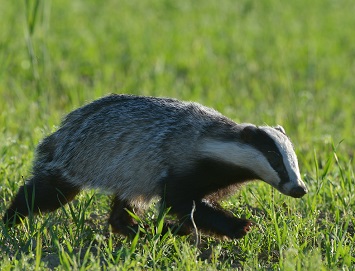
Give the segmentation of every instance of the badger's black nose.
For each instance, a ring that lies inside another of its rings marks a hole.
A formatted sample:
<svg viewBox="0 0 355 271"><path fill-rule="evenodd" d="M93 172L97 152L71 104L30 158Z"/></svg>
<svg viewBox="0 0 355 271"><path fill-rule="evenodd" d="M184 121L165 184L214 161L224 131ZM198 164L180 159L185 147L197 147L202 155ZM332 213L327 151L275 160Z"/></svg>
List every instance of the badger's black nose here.
<svg viewBox="0 0 355 271"><path fill-rule="evenodd" d="M295 198L300 198L306 194L308 192L306 188L301 186L299 186L292 188L292 189L290 193L290 197L291 196Z"/></svg>

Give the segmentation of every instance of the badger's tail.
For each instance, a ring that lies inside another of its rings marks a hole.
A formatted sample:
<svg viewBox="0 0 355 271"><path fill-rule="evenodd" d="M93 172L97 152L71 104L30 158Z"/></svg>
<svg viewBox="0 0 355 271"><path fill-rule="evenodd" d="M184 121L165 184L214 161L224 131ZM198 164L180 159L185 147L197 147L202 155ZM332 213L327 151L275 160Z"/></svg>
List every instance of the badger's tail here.
<svg viewBox="0 0 355 271"><path fill-rule="evenodd" d="M69 202L80 192L80 188L72 185L59 176L54 175L46 176L36 176L36 175L27 181L25 185L21 186L16 196L5 213L3 218L3 222L10 227L20 223L21 219L26 218L30 213L35 214L42 212L54 211L61 206Z"/></svg>

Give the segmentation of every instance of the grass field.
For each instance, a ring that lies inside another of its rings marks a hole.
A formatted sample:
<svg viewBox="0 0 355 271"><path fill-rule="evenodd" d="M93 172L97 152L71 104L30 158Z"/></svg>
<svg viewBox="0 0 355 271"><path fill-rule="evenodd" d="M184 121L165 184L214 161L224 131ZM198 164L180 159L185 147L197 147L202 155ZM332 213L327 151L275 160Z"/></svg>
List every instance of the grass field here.
<svg viewBox="0 0 355 271"><path fill-rule="evenodd" d="M178 237L170 234L160 235L158 226L153 221L158 217L153 207L142 220L151 225L151 229L132 240L110 234L106 220L110 206L108 196L92 191L82 193L74 202L59 211L27 220L17 228L8 230L0 222L0 270L196 270L355 270L355 178L354 174L355 132L355 4L350 0L279 1L227 0L220 1L206 0L187 1L149 0L145 1L43 0L7 1L1 0L0 16L0 214L4 212L19 187L30 174L35 147L42 138L56 129L62 117L76 107L112 92L175 97L180 99L196 101L215 108L236 121L271 125L282 124L293 141L299 158L301 173L310 191L303 199L288 198L262 182L254 182L244 186L235 196L222 203L237 216L246 216L258 223L244 239L231 241L202 236L201 244L196 247L194 237Z"/></svg>

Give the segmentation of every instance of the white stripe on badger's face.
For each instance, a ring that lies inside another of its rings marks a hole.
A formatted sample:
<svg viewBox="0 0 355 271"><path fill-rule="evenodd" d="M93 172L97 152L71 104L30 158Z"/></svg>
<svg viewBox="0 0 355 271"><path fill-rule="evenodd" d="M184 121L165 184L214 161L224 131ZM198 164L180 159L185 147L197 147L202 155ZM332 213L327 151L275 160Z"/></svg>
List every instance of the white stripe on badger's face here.
<svg viewBox="0 0 355 271"><path fill-rule="evenodd" d="M225 142L209 139L204 141L202 145L200 150L203 156L208 158L212 158L244 168L256 173L257 176L266 182L277 188L278 184L280 183L280 179L276 171L271 167L269 163L265 157L261 152L249 145L236 142Z"/></svg>
<svg viewBox="0 0 355 271"><path fill-rule="evenodd" d="M208 158L212 158L223 161L248 169L256 174L259 178L277 189L282 193L294 197L300 197L307 193L306 187L301 178L299 170L297 158L290 141L285 134L271 127L258 127L262 130L272 139L277 147L278 151L282 156L282 160L287 175L282 179L279 177L286 174L279 173L273 168L265 155L255 147L251 145L238 142L233 142L221 141L210 139L206 139L203 143L200 149L202 155Z"/></svg>
<svg viewBox="0 0 355 271"><path fill-rule="evenodd" d="M298 188L298 187L304 189L305 192L308 192L305 185L301 178L298 163L297 157L293 148L292 144L287 136L282 132L277 129L267 126L263 126L258 129L264 130L273 140L278 149L282 156L282 160L287 172L288 177L288 181L282 180L282 185L276 187L279 191L287 195L292 195L292 190Z"/></svg>

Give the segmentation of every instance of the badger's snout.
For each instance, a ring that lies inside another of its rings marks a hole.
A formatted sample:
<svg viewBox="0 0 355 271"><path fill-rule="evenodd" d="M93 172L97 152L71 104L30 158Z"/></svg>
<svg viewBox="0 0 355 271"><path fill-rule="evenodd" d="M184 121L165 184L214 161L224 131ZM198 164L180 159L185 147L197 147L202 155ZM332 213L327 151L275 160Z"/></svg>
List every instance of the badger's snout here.
<svg viewBox="0 0 355 271"><path fill-rule="evenodd" d="M294 198L300 198L304 196L304 195L308 193L308 190L302 180L298 179L296 183L290 181L278 187L278 190L282 193L286 195L290 196Z"/></svg>
<svg viewBox="0 0 355 271"><path fill-rule="evenodd" d="M306 187L301 186L297 186L297 187L292 188L289 194L292 197L296 198L300 198L304 196L304 195L308 193L308 191Z"/></svg>

